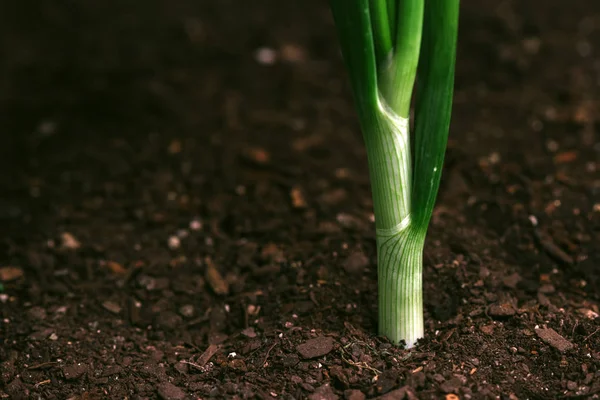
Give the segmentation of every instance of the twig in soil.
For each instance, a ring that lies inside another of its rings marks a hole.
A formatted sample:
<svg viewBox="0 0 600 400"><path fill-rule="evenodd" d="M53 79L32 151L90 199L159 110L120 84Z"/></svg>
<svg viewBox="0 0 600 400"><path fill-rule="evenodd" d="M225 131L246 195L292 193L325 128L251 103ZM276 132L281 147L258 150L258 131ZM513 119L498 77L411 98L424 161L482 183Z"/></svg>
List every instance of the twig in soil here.
<svg viewBox="0 0 600 400"><path fill-rule="evenodd" d="M33 365L26 368L30 370L45 369L51 367L59 363L57 362L44 362L44 363Z"/></svg>
<svg viewBox="0 0 600 400"><path fill-rule="evenodd" d="M341 356L342 360L348 364L355 367L359 369L367 369L371 371L376 375L380 375L381 371L377 370L376 368L372 367L365 362L355 362L346 358L342 352Z"/></svg>
<svg viewBox="0 0 600 400"><path fill-rule="evenodd" d="M362 342L354 342L346 345L347 346L342 347L340 352L342 360L348 364L355 367L359 369L366 369L372 371L376 375L380 375L382 372L371 366L367 363L363 361L364 362L356 362L352 360L347 359L344 354L352 355L346 351L346 348L354 344L362 344L366 347L373 351L375 350L366 343Z"/></svg>
<svg viewBox="0 0 600 400"><path fill-rule="evenodd" d="M36 389L43 385L45 385L51 383L51 380L49 379L42 381L35 384L34 386Z"/></svg>
<svg viewBox="0 0 600 400"><path fill-rule="evenodd" d="M572 256L568 254L556 244L550 236L540 230L537 225L537 220L533 220L532 224L535 238L544 251L550 256L556 260L568 265L574 265L574 260Z"/></svg>
<svg viewBox="0 0 600 400"><path fill-rule="evenodd" d="M202 366L192 362L184 360L179 361L184 364L190 365L191 366L203 372L206 372L207 369L206 366Z"/></svg>
<svg viewBox="0 0 600 400"><path fill-rule="evenodd" d="M197 360L197 364L201 366L202 367L204 367L212 357L219 350L219 346L215 345L216 344L211 344Z"/></svg>
<svg viewBox="0 0 600 400"><path fill-rule="evenodd" d="M272 349L278 344L277 340L267 351L267 352L262 364L263 368L266 368L268 364L267 363L268 358Z"/></svg>
<svg viewBox="0 0 600 400"><path fill-rule="evenodd" d="M586 337L583 341L584 342L585 342L593 336L598 332L600 331L600 328L597 329L592 333Z"/></svg>

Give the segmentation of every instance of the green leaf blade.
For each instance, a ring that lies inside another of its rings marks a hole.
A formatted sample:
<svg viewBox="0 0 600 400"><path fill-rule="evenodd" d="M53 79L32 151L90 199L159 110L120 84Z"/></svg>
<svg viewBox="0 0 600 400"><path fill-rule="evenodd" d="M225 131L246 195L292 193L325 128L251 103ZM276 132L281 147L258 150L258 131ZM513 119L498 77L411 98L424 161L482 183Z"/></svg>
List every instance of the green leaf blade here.
<svg viewBox="0 0 600 400"><path fill-rule="evenodd" d="M343 57L349 74L355 102L362 127L364 132L373 122L377 117L378 92L377 81L377 70L374 43L369 4L369 0L331 0L330 4L338 33Z"/></svg>
<svg viewBox="0 0 600 400"><path fill-rule="evenodd" d="M424 29L418 71L416 102L414 166L412 200L414 221L420 230L426 231L432 214L439 188L451 117L458 25L459 0L427 0L424 17Z"/></svg>

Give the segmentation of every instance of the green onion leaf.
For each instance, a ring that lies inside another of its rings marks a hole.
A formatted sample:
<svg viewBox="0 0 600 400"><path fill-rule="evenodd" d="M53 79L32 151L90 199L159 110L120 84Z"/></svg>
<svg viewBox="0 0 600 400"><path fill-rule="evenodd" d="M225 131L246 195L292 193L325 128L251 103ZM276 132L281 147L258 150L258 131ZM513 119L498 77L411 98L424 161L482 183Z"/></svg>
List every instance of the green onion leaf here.
<svg viewBox="0 0 600 400"><path fill-rule="evenodd" d="M405 342L410 347L424 335L422 289L422 255L426 232L437 195L446 145L451 112L458 17L458 0L331 0L331 6L351 84L368 155L377 234L379 305L379 331L396 343ZM418 82L417 88L414 156L411 152L408 117L416 78Z"/></svg>

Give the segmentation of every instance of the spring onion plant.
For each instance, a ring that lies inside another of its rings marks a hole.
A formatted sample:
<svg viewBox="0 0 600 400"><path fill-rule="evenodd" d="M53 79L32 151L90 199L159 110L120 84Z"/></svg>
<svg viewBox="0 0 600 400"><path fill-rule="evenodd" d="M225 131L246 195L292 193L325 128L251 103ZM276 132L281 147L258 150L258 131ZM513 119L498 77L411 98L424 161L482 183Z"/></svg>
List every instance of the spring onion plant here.
<svg viewBox="0 0 600 400"><path fill-rule="evenodd" d="M459 0L330 0L331 7L351 85L367 151L375 215L378 262L379 318L379 332L395 343L405 342L411 348L424 334L422 288L422 256L427 228L430 221L439 186L451 115L458 20ZM415 93L412 144L409 132L409 118L413 88Z"/></svg>

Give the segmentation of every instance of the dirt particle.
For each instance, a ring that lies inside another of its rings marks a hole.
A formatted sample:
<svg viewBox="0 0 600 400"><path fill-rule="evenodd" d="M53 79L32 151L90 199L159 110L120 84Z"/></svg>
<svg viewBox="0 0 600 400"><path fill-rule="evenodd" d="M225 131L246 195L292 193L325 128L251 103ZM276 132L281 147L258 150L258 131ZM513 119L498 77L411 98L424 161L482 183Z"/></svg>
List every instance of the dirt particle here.
<svg viewBox="0 0 600 400"><path fill-rule="evenodd" d="M120 313L122 309L120 305L112 301L108 300L102 303L103 308L110 312L114 314L118 314Z"/></svg>
<svg viewBox="0 0 600 400"><path fill-rule="evenodd" d="M499 319L503 318L507 318L515 315L516 311L513 306L509 303L502 303L498 304L491 304L488 310L488 315Z"/></svg>
<svg viewBox="0 0 600 400"><path fill-rule="evenodd" d="M374 398L377 400L402 400L408 397L410 399L417 398L412 391L408 386L404 386L400 388L389 392L381 396Z"/></svg>
<svg viewBox="0 0 600 400"><path fill-rule="evenodd" d="M290 197L292 202L293 207L299 209L304 208L308 205L303 192L301 188L296 186L291 189L290 193Z"/></svg>
<svg viewBox="0 0 600 400"><path fill-rule="evenodd" d="M308 340L304 343L297 346L297 350L303 359L308 359L320 357L329 353L333 350L334 340L330 337L325 337L323 336Z"/></svg>
<svg viewBox="0 0 600 400"><path fill-rule="evenodd" d="M565 352L574 348L573 344L551 328L539 328L534 330L539 338L547 344L555 348L561 352Z"/></svg>
<svg viewBox="0 0 600 400"><path fill-rule="evenodd" d="M32 307L27 313L28 317L33 318L31 319L42 321L40 320L45 320L47 317L47 313L45 309L41 307L35 306L37 307Z"/></svg>
<svg viewBox="0 0 600 400"><path fill-rule="evenodd" d="M514 273L510 275L503 278L502 281L505 286L512 289L515 289L520 281L522 280L521 275L517 273Z"/></svg>
<svg viewBox="0 0 600 400"><path fill-rule="evenodd" d="M462 386L462 382L460 378L455 377L443 382L440 386L440 390L441 390L445 393L457 393L461 386Z"/></svg>
<svg viewBox="0 0 600 400"><path fill-rule="evenodd" d="M307 57L305 49L297 44L290 43L288 44L284 44L280 49L281 56L282 60L291 63L296 63L306 61Z"/></svg>
<svg viewBox="0 0 600 400"><path fill-rule="evenodd" d="M177 328L181 325L183 320L181 316L171 311L162 311L156 316L155 321L156 325L161 328L167 330L173 330Z"/></svg>
<svg viewBox="0 0 600 400"><path fill-rule="evenodd" d="M181 400L186 398L185 392L180 388L168 382L163 382L157 386L157 392L161 399L166 400Z"/></svg>
<svg viewBox="0 0 600 400"><path fill-rule="evenodd" d="M127 273L127 270L120 264L116 262L112 261L108 261L105 265L113 274L118 275L123 275Z"/></svg>
<svg viewBox="0 0 600 400"><path fill-rule="evenodd" d="M283 358L282 362L285 367L292 367L298 364L299 360L298 354L292 353L287 355Z"/></svg>
<svg viewBox="0 0 600 400"><path fill-rule="evenodd" d="M18 377L5 387L6 392L10 397L10 399L20 400L24 400L29 398L29 391L23 382Z"/></svg>
<svg viewBox="0 0 600 400"><path fill-rule="evenodd" d="M64 249L71 250L75 250L80 248L81 247L81 243L76 239L74 235L68 232L66 232L61 235L62 246Z"/></svg>
<svg viewBox="0 0 600 400"><path fill-rule="evenodd" d="M344 392L344 398L347 400L365 400L366 398L365 394L363 393L359 390L353 389L349 389Z"/></svg>
<svg viewBox="0 0 600 400"><path fill-rule="evenodd" d="M567 151L556 154L554 157L554 162L557 164L561 164L570 163L574 161L578 158L578 152L576 151Z"/></svg>
<svg viewBox="0 0 600 400"><path fill-rule="evenodd" d="M345 213L341 213L336 216L337 222L343 227L347 229L356 230L360 230L364 228L365 224L357 217L350 214Z"/></svg>
<svg viewBox="0 0 600 400"><path fill-rule="evenodd" d="M16 280L20 278L24 275L22 268L18 267L11 266L8 266L0 268L0 281L4 282L8 282Z"/></svg>
<svg viewBox="0 0 600 400"><path fill-rule="evenodd" d="M309 400L335 400L339 399L339 395L338 397L333 391L329 384L325 384L316 389L315 393L314 393L309 396L308 395Z"/></svg>
<svg viewBox="0 0 600 400"><path fill-rule="evenodd" d="M259 165L264 165L269 163L271 158L270 153L264 149L255 147L245 149L243 153L243 157L247 160Z"/></svg>
<svg viewBox="0 0 600 400"><path fill-rule="evenodd" d="M480 327L481 332L482 332L487 335L493 335L494 331L494 325L492 324L488 325L485 325Z"/></svg>
<svg viewBox="0 0 600 400"><path fill-rule="evenodd" d="M86 364L80 363L76 363L63 367L62 371L65 379L70 380L75 380L80 378L86 373L88 368Z"/></svg>
<svg viewBox="0 0 600 400"><path fill-rule="evenodd" d="M179 311L180 316L181 315L185 318L190 318L194 316L195 314L195 307L190 304L186 304L181 306L178 311Z"/></svg>
<svg viewBox="0 0 600 400"><path fill-rule="evenodd" d="M347 191L341 188L337 188L326 192L321 195L318 199L323 203L329 205L336 205L344 201L347 197Z"/></svg>
<svg viewBox="0 0 600 400"><path fill-rule="evenodd" d="M229 292L229 284L222 276L211 259L208 257L205 259L206 267L205 277L208 283L215 294L220 295L227 295Z"/></svg>
<svg viewBox="0 0 600 400"><path fill-rule="evenodd" d="M249 338L253 338L257 336L257 333L256 333L254 328L252 327L248 327L248 328L243 329L241 333L245 336Z"/></svg>
<svg viewBox="0 0 600 400"><path fill-rule="evenodd" d="M547 294L551 294L555 292L556 291L554 285L550 284L545 284L541 286L538 289L540 293Z"/></svg>
<svg viewBox="0 0 600 400"><path fill-rule="evenodd" d="M354 252L348 256L343 265L344 270L349 274L353 275L357 275L363 272L363 271L369 264L369 260L367 256L361 251L356 251L358 252Z"/></svg>
<svg viewBox="0 0 600 400"><path fill-rule="evenodd" d="M276 244L272 243L268 243L268 244L264 246L261 252L261 256L263 260L270 261L277 263L282 263L286 261L286 259L283 252Z"/></svg>

